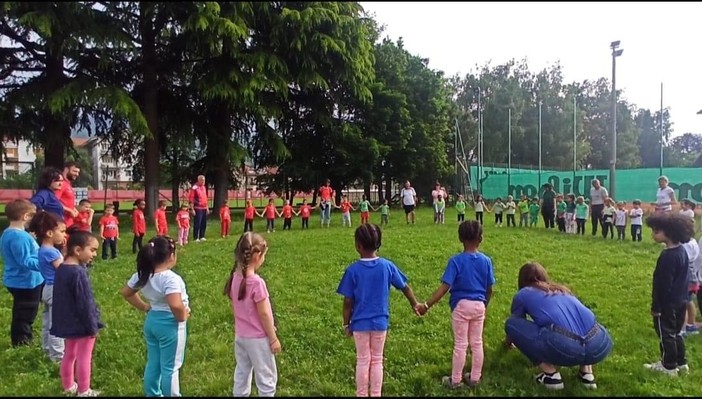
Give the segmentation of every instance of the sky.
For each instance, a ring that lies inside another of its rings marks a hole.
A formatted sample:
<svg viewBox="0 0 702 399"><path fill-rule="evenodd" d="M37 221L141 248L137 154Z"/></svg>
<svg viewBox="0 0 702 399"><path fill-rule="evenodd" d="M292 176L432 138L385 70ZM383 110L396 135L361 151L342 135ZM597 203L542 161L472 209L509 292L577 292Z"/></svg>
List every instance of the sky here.
<svg viewBox="0 0 702 399"><path fill-rule="evenodd" d="M695 114L702 109L702 32L700 25L702 2L638 2L634 3L612 2L563 2L555 3L533 2L411 2L360 2L365 10L375 15L375 20L386 26L383 35L395 40L402 36L405 47L409 52L429 59L429 68L445 71L446 76L457 74L464 76L489 61L495 66L513 58L517 60L526 59L533 73L560 61L566 83L612 77L611 42L619 40L623 54L616 60L616 84L625 99L639 107L659 111L661 102L661 83L663 83L663 106L670 109L674 137L689 132L702 134L702 115Z"/></svg>

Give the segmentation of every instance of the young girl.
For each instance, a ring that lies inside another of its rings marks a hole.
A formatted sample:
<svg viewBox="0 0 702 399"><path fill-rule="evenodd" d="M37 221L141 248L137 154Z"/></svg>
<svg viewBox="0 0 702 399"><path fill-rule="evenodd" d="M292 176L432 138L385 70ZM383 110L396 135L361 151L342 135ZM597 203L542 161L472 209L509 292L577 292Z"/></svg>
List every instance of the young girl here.
<svg viewBox="0 0 702 399"><path fill-rule="evenodd" d="M482 195L478 194L475 199L474 207L476 220L480 222L480 224L483 224L483 214L485 211L489 211L486 204L485 203Z"/></svg>
<svg viewBox="0 0 702 399"><path fill-rule="evenodd" d="M365 224L368 223L369 219L369 209L375 211L375 208L372 207L367 199L365 195L362 195L362 199L360 203L359 204L359 209L361 213L361 224Z"/></svg>
<svg viewBox="0 0 702 399"><path fill-rule="evenodd" d="M515 216L517 207L512 195L508 195L506 204L505 205L507 224L508 228L511 224L512 227L516 227Z"/></svg>
<svg viewBox="0 0 702 399"><path fill-rule="evenodd" d="M370 389L370 396L381 396L383 377L383 350L388 329L390 285L403 292L414 310L417 305L416 297L407 283L407 278L393 262L379 257L377 253L381 246L382 231L376 224L366 224L358 227L355 232L355 247L360 256L359 260L347 267L337 289L337 293L343 295L343 327L346 335L354 338L357 358L356 365L356 396L367 397Z"/></svg>
<svg viewBox="0 0 702 399"><path fill-rule="evenodd" d="M459 195L458 200L455 205L455 206L457 213L457 220L459 223L465 220L465 214L466 204L463 195Z"/></svg>
<svg viewBox="0 0 702 399"><path fill-rule="evenodd" d="M576 227L576 234L584 235L585 231L585 225L588 215L589 208L587 204L584 203L584 196L578 196L575 209Z"/></svg>
<svg viewBox="0 0 702 399"><path fill-rule="evenodd" d="M616 209L614 206L614 201L610 198L605 199L605 207L603 210L603 238L607 238L608 233L612 240L614 236L614 218L616 213Z"/></svg>
<svg viewBox="0 0 702 399"><path fill-rule="evenodd" d="M42 348L50 360L58 363L62 360L64 351L64 340L54 336L49 333L51 326L51 312L53 301L53 289L56 270L64 260L61 251L57 248L65 244L66 232L66 226L53 214L46 212L38 212L32 219L29 225L29 231L34 232L41 245L38 252L39 266L44 282L41 301L43 305L42 322Z"/></svg>
<svg viewBox="0 0 702 399"><path fill-rule="evenodd" d="M66 254L64 262L56 270L53 292L52 323L50 334L65 339L65 352L61 363L60 372L62 385L65 392L72 394L77 392L78 396L98 396L100 392L90 389L91 367L92 355L98 331L105 326L100 321L99 312L85 265L95 258L99 244L97 239L88 232L78 231L71 234L66 245Z"/></svg>
<svg viewBox="0 0 702 399"><path fill-rule="evenodd" d="M308 229L309 227L309 219L311 212L311 210L317 208L318 204L313 207L312 207L308 204L304 198L298 212L295 212L296 216L301 216L302 224L302 229Z"/></svg>
<svg viewBox="0 0 702 399"><path fill-rule="evenodd" d="M231 223L231 211L227 202L222 204L222 205L219 211L220 224L221 230L221 234L222 238L228 237Z"/></svg>
<svg viewBox="0 0 702 399"><path fill-rule="evenodd" d="M114 205L106 205L104 216L101 217L99 221L100 229L100 237L103 239L102 256L103 261L108 259L108 246L110 252L111 258L114 259L117 257L117 240L119 240L119 221L115 215L114 217Z"/></svg>
<svg viewBox="0 0 702 399"><path fill-rule="evenodd" d="M294 213L294 209L293 208L290 204L290 200L285 200L285 202L280 214L283 217L284 221L283 230L289 230L291 229L292 221L292 217Z"/></svg>
<svg viewBox="0 0 702 399"><path fill-rule="evenodd" d="M618 240L625 240L625 234L627 219L627 212L625 208L626 203L623 201L618 202L618 208L615 214L615 225L617 230L617 234Z"/></svg>
<svg viewBox="0 0 702 399"><path fill-rule="evenodd" d="M253 232L245 232L238 241L235 250L235 264L223 293L230 298L234 319L235 343L235 354L236 366L234 372L233 396L249 396L251 389L251 374L253 369L259 396L275 396L277 381L277 367L274 355L281 352L282 348L274 325L273 314L266 283L257 273L264 262L268 247L263 237Z"/></svg>
<svg viewBox="0 0 702 399"><path fill-rule="evenodd" d="M566 225L566 233L571 234L576 234L576 221L575 216L576 206L575 195L571 193L567 194L566 213L565 219Z"/></svg>
<svg viewBox="0 0 702 399"><path fill-rule="evenodd" d="M258 214L257 210L253 205L251 200L247 200L246 205L244 212L244 232L253 231L253 226L254 216Z"/></svg>
<svg viewBox="0 0 702 399"><path fill-rule="evenodd" d="M444 224L444 215L445 211L446 203L441 194L440 193L434 203L434 215L435 213L434 223L439 224Z"/></svg>
<svg viewBox="0 0 702 399"><path fill-rule="evenodd" d="M160 200L158 203L158 208L155 212L154 216L155 224L157 235L165 236L168 235L168 226L166 214L166 210L167 204L165 200Z"/></svg>
<svg viewBox="0 0 702 399"><path fill-rule="evenodd" d="M281 216L277 211L276 207L274 203L274 199L270 198L268 204L264 209L262 213L258 214L261 217L266 217L267 221L267 233L275 232L275 224L274 224L276 216Z"/></svg>
<svg viewBox="0 0 702 399"><path fill-rule="evenodd" d="M522 195L520 200L517 205L520 215L520 222L519 227L529 227L529 201L526 195Z"/></svg>
<svg viewBox="0 0 702 399"><path fill-rule="evenodd" d="M387 226L389 221L389 211L390 207L386 198L383 203L378 209L380 211L381 215L381 226Z"/></svg>
<svg viewBox="0 0 702 399"><path fill-rule="evenodd" d="M151 239L147 245L137 255L137 269L120 292L130 305L147 314L143 327L147 350L147 361L145 366L143 387L145 396L150 397L163 396L167 397L180 396L179 381L179 370L183 363L186 340L186 321L190 316L189 299L183 279L172 270L177 260L175 242L167 236L158 236ZM142 295L149 303L144 302Z"/></svg>
<svg viewBox="0 0 702 399"><path fill-rule="evenodd" d="M188 243L188 237L190 226L190 216L189 208L187 204L182 204L179 212L177 213L176 218L179 229L179 244L182 246Z"/></svg>
<svg viewBox="0 0 702 399"><path fill-rule="evenodd" d="M536 226L537 225L540 207L538 198L533 198L529 209L530 213L530 227Z"/></svg>
<svg viewBox="0 0 702 399"><path fill-rule="evenodd" d="M342 209L342 226L347 227L345 226L351 227L351 219L350 212L351 210L355 211L356 210L351 204L347 197L343 195L340 205L334 207Z"/></svg>
<svg viewBox="0 0 702 399"><path fill-rule="evenodd" d="M630 232L632 237L632 241L642 241L642 228L643 210L641 207L641 201L637 199L632 202L634 208L629 211L630 223Z"/></svg>
<svg viewBox="0 0 702 399"><path fill-rule="evenodd" d="M452 366L452 375L443 377L442 383L452 388L458 388L463 381L470 386L475 386L480 382L484 357L482 335L486 309L492 295L492 287L495 281L491 259L478 250L482 240L482 227L477 221L465 221L459 227L458 236L463 245L463 252L450 258L441 279L442 283L426 303L418 305L418 313L423 315L450 290L450 298L449 303L452 313L452 321L454 337L454 346ZM471 371L464 376L463 371L468 345L471 349L472 360Z"/></svg>
<svg viewBox="0 0 702 399"><path fill-rule="evenodd" d="M566 213L567 205L564 199L562 194L558 194L556 197L556 216L559 233L560 232L566 233Z"/></svg>
<svg viewBox="0 0 702 399"><path fill-rule="evenodd" d="M498 197L493 205L493 207L492 211L494 212L495 216L495 225L498 227L502 227L503 219L503 210L504 210L506 206L505 205L500 197Z"/></svg>
<svg viewBox="0 0 702 399"><path fill-rule="evenodd" d="M145 200L139 199L134 202L133 218L133 233L134 235L132 245L132 251L135 255L142 248L143 244L143 238L146 232L146 222L144 214L144 210L146 205Z"/></svg>

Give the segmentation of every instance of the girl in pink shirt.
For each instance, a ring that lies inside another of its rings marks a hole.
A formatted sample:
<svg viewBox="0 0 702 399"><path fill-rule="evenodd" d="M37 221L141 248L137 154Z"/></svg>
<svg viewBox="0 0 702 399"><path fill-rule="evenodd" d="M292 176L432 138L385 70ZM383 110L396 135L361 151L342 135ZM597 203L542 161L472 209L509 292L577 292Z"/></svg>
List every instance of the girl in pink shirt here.
<svg viewBox="0 0 702 399"><path fill-rule="evenodd" d="M261 235L251 232L245 232L238 240L235 251L236 262L224 291L231 301L235 325L235 354L236 366L234 372L233 396L249 396L251 389L251 372L255 373L255 381L260 397L275 396L277 381L277 367L274 355L281 352L281 344L277 336L273 318L273 314L265 281L256 273L264 262L267 251L267 243Z"/></svg>
<svg viewBox="0 0 702 399"><path fill-rule="evenodd" d="M179 244L182 246L188 243L188 237L190 226L190 215L187 204L182 204L180 210L176 216L177 222L179 229Z"/></svg>

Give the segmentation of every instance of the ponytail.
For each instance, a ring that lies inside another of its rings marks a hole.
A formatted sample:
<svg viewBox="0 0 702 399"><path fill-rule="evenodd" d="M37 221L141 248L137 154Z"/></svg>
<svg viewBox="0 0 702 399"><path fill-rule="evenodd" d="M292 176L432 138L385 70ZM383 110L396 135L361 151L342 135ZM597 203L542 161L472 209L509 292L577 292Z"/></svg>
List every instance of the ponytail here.
<svg viewBox="0 0 702 399"><path fill-rule="evenodd" d="M173 240L166 236L158 236L153 238L138 252L136 261L137 265L137 272L138 280L135 289L140 289L144 287L154 273L156 266L167 261L170 256L175 252L175 244Z"/></svg>

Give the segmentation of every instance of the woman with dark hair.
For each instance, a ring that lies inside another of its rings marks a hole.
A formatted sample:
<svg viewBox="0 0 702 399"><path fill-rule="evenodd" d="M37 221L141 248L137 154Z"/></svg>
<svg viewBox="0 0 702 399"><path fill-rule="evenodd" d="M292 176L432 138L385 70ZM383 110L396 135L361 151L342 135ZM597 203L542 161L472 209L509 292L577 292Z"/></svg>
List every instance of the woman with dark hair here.
<svg viewBox="0 0 702 399"><path fill-rule="evenodd" d="M536 377L536 381L549 389L563 389L564 385L557 367L580 366L580 379L585 388L595 389L596 385L592 365L599 363L609 355L613 346L611 338L607 330L597 322L595 315L574 296L567 287L550 281L545 269L539 263L527 263L520 268L518 280L519 290L512 301L510 318L505 322L506 337L504 343L505 347L510 348L514 345L534 364L542 370ZM527 314L532 320L526 319Z"/></svg>
<svg viewBox="0 0 702 399"><path fill-rule="evenodd" d="M546 229L555 227L555 202L556 194L553 190L552 186L549 182L543 185L544 191L542 195L541 202L541 210L545 225Z"/></svg>
<svg viewBox="0 0 702 399"><path fill-rule="evenodd" d="M36 207L38 211L42 210L46 212L54 214L59 220L64 221L64 209L62 204L55 193L62 188L64 177L59 169L51 167L45 167L42 171L38 179L37 190L33 197L30 200Z"/></svg>

